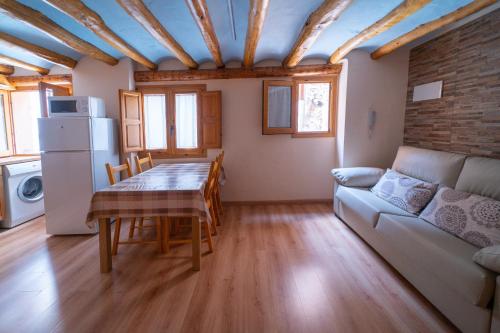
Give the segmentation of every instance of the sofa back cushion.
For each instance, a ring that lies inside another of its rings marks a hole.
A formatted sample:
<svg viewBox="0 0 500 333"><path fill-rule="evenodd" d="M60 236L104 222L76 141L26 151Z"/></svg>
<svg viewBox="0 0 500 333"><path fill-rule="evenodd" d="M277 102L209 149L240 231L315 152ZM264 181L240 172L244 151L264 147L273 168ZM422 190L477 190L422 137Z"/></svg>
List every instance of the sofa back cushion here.
<svg viewBox="0 0 500 333"><path fill-rule="evenodd" d="M429 204L421 213L419 217L454 235L480 248L500 244L500 201L465 192L458 191L445 186L442 186Z"/></svg>
<svg viewBox="0 0 500 333"><path fill-rule="evenodd" d="M393 164L392 169L406 175L432 183L441 184L454 188L463 166L466 155L424 149L407 146L401 146L398 151L396 158Z"/></svg>
<svg viewBox="0 0 500 333"><path fill-rule="evenodd" d="M430 201L436 192L438 185L413 178L402 174L392 170L387 170L387 171L377 184L372 188L372 192L377 196L386 201L387 201L411 214L418 214Z"/></svg>
<svg viewBox="0 0 500 333"><path fill-rule="evenodd" d="M467 158L455 188L461 191L468 192L495 199L500 201L500 160L478 157L471 157Z"/></svg>

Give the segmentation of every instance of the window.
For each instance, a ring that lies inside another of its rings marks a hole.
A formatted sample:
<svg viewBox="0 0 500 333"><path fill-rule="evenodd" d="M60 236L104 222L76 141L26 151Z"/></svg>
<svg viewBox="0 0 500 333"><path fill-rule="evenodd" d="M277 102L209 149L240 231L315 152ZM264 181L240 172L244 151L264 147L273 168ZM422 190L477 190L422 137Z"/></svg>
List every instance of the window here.
<svg viewBox="0 0 500 333"><path fill-rule="evenodd" d="M16 154L24 155L27 154L39 154L39 147L38 126L37 119L41 117L40 98L39 91L11 91L12 115L16 150Z"/></svg>
<svg viewBox="0 0 500 333"><path fill-rule="evenodd" d="M200 90L194 87L173 88L144 88L143 93L144 130L145 144L146 150L152 151L154 155L168 155L172 156L179 155L185 156L196 155L202 155L203 151L199 145L198 128L199 119L198 114L199 96Z"/></svg>
<svg viewBox="0 0 500 333"><path fill-rule="evenodd" d="M153 155L161 158L170 157L192 157L205 156L207 148L221 148L221 95L219 91L213 91L207 92L205 85L179 85L177 86L157 86L141 87L140 91L120 91L122 138L122 148L124 152L139 152L144 150L149 151Z"/></svg>
<svg viewBox="0 0 500 333"><path fill-rule="evenodd" d="M71 93L71 76L65 75L52 75L42 77L45 80L61 81L62 86L52 84L45 82L41 82L42 78L18 76L13 78L12 81L17 81L16 90L6 91L0 90L0 157L16 155L31 155L40 153L39 148L38 118L47 117L48 96L69 96Z"/></svg>
<svg viewBox="0 0 500 333"><path fill-rule="evenodd" d="M333 136L335 131L336 99L337 90L336 77L330 78L323 78L303 78L290 81L264 81L263 114L263 134L278 134L291 133L293 137L310 137Z"/></svg>

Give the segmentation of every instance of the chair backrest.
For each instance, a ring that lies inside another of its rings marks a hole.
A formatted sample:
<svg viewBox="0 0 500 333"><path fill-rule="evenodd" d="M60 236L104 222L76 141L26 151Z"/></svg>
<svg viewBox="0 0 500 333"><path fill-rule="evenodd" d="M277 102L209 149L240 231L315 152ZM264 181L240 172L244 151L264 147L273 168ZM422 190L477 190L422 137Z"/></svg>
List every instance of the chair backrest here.
<svg viewBox="0 0 500 333"><path fill-rule="evenodd" d="M218 167L218 163L217 159L211 162L211 163L207 181L204 191L204 196L205 200L207 200L211 198L213 190L215 185L217 168Z"/></svg>
<svg viewBox="0 0 500 333"><path fill-rule="evenodd" d="M121 172L122 171L126 171L128 177L132 177L133 176L130 164L128 159L127 159L125 164L119 165L114 167L109 163L105 164L108 175L108 178L111 185L114 185L116 182L115 173Z"/></svg>
<svg viewBox="0 0 500 333"><path fill-rule="evenodd" d="M149 168L153 168L153 161L150 153L147 153L147 156L143 158L139 158L137 155L134 157L137 170L138 173L142 173L144 171L142 167L142 165L147 164L149 165Z"/></svg>
<svg viewBox="0 0 500 333"><path fill-rule="evenodd" d="M222 167L223 160L224 156L224 151L222 151L216 158L217 163L216 166L216 179L218 180Z"/></svg>

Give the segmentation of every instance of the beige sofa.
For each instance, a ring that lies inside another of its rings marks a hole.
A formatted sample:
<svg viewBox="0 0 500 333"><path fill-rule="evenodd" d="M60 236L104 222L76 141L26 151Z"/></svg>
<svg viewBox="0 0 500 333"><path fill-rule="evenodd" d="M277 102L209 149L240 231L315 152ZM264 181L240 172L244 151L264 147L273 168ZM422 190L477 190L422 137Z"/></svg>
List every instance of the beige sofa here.
<svg viewBox="0 0 500 333"><path fill-rule="evenodd" d="M334 187L334 209L336 214L394 267L451 321L463 332L500 332L500 278L497 273L488 270L473 262L472 258L478 248L375 196L369 189L377 181L364 175L366 168L360 168L359 175L353 174L341 186L337 180ZM500 160L467 156L463 155L402 146L399 150L392 169L412 177L435 183L443 184L463 191L470 192L500 200Z"/></svg>

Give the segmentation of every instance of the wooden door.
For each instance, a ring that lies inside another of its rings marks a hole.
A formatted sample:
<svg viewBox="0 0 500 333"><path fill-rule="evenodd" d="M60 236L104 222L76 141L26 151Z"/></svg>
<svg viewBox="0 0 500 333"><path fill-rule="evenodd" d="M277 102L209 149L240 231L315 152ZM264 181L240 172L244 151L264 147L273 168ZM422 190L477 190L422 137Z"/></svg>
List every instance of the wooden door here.
<svg viewBox="0 0 500 333"><path fill-rule="evenodd" d="M71 92L69 88L51 84L43 82L39 82L38 85L40 99L41 111L42 117L48 117L48 96L70 96Z"/></svg>

